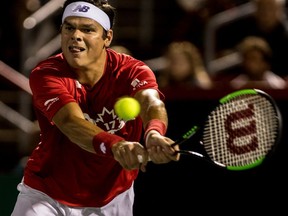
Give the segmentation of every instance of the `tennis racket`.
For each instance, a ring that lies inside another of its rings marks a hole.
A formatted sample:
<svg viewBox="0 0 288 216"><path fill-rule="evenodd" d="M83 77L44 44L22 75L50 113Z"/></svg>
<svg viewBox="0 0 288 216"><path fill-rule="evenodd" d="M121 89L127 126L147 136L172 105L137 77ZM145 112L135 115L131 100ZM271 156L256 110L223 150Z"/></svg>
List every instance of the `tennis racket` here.
<svg viewBox="0 0 288 216"><path fill-rule="evenodd" d="M202 127L196 125L192 127L178 140L172 146L178 145L180 146L185 142L189 144L189 150L180 149L177 153L194 156L203 159L216 165L231 170L237 171L250 169L260 165L275 148L281 137L282 121L281 114L277 105L271 96L265 92L257 89L243 89L231 93L223 97L218 101L219 103L209 115ZM195 150L191 150L192 146L188 141L197 134L200 135L200 141L194 143Z"/></svg>

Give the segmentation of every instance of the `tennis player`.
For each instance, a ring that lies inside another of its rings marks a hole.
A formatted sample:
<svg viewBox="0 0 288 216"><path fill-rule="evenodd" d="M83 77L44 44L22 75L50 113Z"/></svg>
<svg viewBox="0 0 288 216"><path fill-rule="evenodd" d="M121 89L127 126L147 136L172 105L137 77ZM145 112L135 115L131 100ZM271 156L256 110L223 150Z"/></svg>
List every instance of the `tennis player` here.
<svg viewBox="0 0 288 216"><path fill-rule="evenodd" d="M149 156L152 162L159 164L179 160L179 154L175 154L175 149L170 146L174 141L165 136L168 120L162 93L158 89L154 73L143 62L125 54L118 53L108 48L113 38L113 33L112 29L115 17L115 8L109 5L107 1L95 0L85 0L81 1L67 0L64 4L61 31L61 44L62 52L51 57L39 63L32 71L30 75L30 86L33 93L33 103L41 131L41 141L32 153L25 168L23 179L18 186L19 194L11 216L58 216L62 215L77 216L83 215L120 216L132 216L134 197L133 183L140 169L144 171ZM125 122L117 117L113 108L114 104L119 97L128 95L136 98L141 103L141 114L133 120ZM143 158L143 162L137 159L139 155ZM142 137L146 146L141 143Z"/></svg>

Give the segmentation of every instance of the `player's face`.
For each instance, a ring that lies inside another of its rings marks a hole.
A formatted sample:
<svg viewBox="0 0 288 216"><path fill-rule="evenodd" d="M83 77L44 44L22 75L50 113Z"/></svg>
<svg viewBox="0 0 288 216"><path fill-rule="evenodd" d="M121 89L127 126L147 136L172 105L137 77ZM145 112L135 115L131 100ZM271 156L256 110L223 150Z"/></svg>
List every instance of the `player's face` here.
<svg viewBox="0 0 288 216"><path fill-rule="evenodd" d="M64 22L62 26L61 33L61 47L64 55L71 67L76 68L83 68L95 65L100 61L104 61L106 57L106 52L104 48L109 46L111 42L112 37L111 35L103 39L103 32L104 30L100 24L93 20L88 18L78 17L67 17ZM110 33L108 30L108 35Z"/></svg>

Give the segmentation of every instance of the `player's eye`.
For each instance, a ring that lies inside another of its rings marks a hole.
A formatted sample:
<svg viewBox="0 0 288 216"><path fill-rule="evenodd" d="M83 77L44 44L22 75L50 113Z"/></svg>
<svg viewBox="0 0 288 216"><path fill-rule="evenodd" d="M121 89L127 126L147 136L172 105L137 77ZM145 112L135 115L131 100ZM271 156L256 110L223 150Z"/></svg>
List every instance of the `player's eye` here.
<svg viewBox="0 0 288 216"><path fill-rule="evenodd" d="M65 29L69 31L71 31L75 29L76 28L74 28L70 26L66 26Z"/></svg>
<svg viewBox="0 0 288 216"><path fill-rule="evenodd" d="M75 28L72 26L64 23L63 25L63 29L66 31L73 31Z"/></svg>
<svg viewBox="0 0 288 216"><path fill-rule="evenodd" d="M91 28L84 28L80 30L85 33L90 33L95 31Z"/></svg>

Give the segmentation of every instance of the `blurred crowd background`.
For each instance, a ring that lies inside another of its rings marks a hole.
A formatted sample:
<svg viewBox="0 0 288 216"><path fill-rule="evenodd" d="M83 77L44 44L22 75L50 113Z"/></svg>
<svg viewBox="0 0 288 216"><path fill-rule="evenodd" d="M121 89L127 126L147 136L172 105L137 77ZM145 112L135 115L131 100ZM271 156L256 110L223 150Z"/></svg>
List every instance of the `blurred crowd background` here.
<svg viewBox="0 0 288 216"><path fill-rule="evenodd" d="M168 104L168 113L178 131L173 127L168 131L172 137L179 134L179 124L184 121L183 113L176 113L176 105L193 106L195 113L203 111L202 106L208 106L210 102L235 89L248 88L259 88L269 92L278 100L284 110L288 101L287 87L288 75L288 35L287 0L111 0L110 4L116 7L117 13L113 42L111 48L131 55L147 63L153 70L159 82L160 89L165 93ZM9 193L13 200L17 192L15 186L22 174L22 170L26 160L32 150L38 142L38 128L31 106L31 95L27 86L27 79L31 70L37 62L51 55L60 51L59 32L62 0L11 0L1 2L2 8L0 23L0 151L0 176L5 183L12 185L12 189L0 183L0 195ZM5 200L0 205L0 215L5 216ZM189 123L185 122L180 129L189 128ZM288 147L282 147L285 151Z"/></svg>

